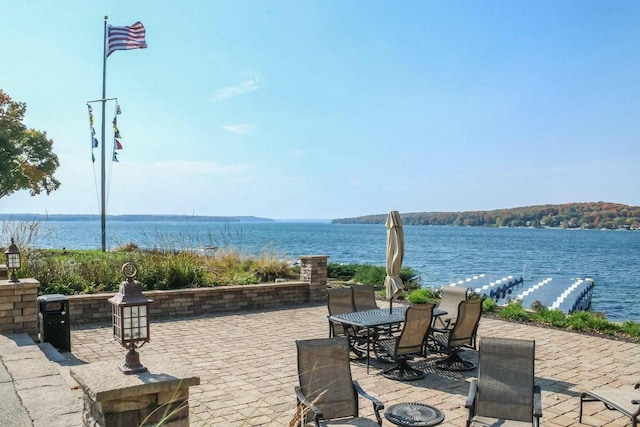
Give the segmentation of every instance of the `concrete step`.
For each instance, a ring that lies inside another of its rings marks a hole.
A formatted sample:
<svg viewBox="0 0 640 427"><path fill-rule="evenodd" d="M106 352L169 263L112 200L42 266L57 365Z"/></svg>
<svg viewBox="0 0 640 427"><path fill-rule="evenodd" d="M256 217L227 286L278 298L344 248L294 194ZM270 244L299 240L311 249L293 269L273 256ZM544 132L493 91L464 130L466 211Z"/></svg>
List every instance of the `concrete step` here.
<svg viewBox="0 0 640 427"><path fill-rule="evenodd" d="M12 388L18 399L0 400L1 412L12 411L19 417L20 424L6 424L7 426L60 427L73 427L82 425L82 399L77 386L68 373L69 367L78 362L65 356L46 343L37 345L28 334L0 335L0 360L6 372L5 382L1 383L4 388ZM31 421L25 421L25 416ZM6 425L0 421L0 425Z"/></svg>

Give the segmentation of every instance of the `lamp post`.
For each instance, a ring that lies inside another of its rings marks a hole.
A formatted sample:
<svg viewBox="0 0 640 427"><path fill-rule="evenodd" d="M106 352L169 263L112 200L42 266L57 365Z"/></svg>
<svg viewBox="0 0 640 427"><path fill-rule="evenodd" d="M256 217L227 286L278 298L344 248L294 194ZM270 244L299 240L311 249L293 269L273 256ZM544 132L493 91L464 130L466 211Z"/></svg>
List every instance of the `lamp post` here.
<svg viewBox="0 0 640 427"><path fill-rule="evenodd" d="M19 281L16 275L16 270L19 270L21 265L20 258L20 253L17 247L14 242L14 238L12 236L10 247L3 253L5 254L6 268L12 272L9 281L11 282L18 283Z"/></svg>
<svg viewBox="0 0 640 427"><path fill-rule="evenodd" d="M119 366L120 370L125 374L134 374L144 372L148 369L140 363L139 355L136 350L150 340L150 333L148 313L148 306L152 301L142 294L140 283L134 279L138 270L133 263L127 262L122 267L122 272L127 279L120 284L119 292L108 300L112 305L112 318L114 339L128 350L125 357L125 363Z"/></svg>

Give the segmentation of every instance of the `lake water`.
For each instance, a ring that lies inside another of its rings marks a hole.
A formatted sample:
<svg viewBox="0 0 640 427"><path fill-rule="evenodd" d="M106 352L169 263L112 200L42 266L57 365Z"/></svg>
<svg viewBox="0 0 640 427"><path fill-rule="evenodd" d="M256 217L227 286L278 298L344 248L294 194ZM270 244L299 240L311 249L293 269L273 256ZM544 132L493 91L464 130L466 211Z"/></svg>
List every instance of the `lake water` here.
<svg viewBox="0 0 640 427"><path fill-rule="evenodd" d="M591 309L605 313L609 319L619 321L630 319L640 322L640 311L637 307L638 279L636 275L640 273L640 231L615 231L503 228L404 226L405 242L405 257L403 266L413 268L420 276L424 287L436 287L480 273L511 274L524 274L525 283L534 283L547 277L561 278L592 277L596 283ZM333 224L325 222L297 222L239 223L185 222L138 222L108 221L107 226L107 245L109 249L131 241L141 247L190 248L235 248L246 254L258 254L272 250L281 258L296 260L301 255L329 255L329 263L361 263L385 266L386 229L384 225ZM100 222L96 221L42 221L36 246L52 248L100 249Z"/></svg>

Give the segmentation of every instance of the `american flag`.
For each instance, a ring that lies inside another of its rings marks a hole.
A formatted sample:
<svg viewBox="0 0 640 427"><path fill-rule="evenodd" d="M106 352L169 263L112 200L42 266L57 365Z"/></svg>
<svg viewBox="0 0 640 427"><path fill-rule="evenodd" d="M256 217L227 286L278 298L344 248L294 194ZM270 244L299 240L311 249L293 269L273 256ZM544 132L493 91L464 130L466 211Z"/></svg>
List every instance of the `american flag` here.
<svg viewBox="0 0 640 427"><path fill-rule="evenodd" d="M107 28L106 53L107 58L114 50L126 50L142 48L147 48L145 37L145 29L142 23L139 21L130 26L113 26L109 25Z"/></svg>

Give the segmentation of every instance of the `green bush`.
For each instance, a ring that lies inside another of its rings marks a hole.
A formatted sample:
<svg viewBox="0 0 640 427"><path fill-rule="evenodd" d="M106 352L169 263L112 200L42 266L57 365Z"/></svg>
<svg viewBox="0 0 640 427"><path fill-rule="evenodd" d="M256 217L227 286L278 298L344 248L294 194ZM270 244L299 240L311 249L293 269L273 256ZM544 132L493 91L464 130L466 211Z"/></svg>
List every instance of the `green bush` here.
<svg viewBox="0 0 640 427"><path fill-rule="evenodd" d="M363 264L345 265L334 263L329 263L327 268L328 272L328 277L334 279L341 281L354 281L358 283L374 285L377 290L384 290L384 281L386 277L386 267ZM421 287L419 278L414 270L408 267L401 269L399 276L403 282L405 294Z"/></svg>
<svg viewBox="0 0 640 427"><path fill-rule="evenodd" d="M436 297L434 292L431 289L422 288L416 289L410 292L406 300L414 304L425 304L435 302Z"/></svg>
<svg viewBox="0 0 640 427"><path fill-rule="evenodd" d="M372 284L378 287L383 287L386 274L386 269L383 267L374 266L370 265L357 265L355 268L355 272L352 278L355 282L366 284Z"/></svg>
<svg viewBox="0 0 640 427"><path fill-rule="evenodd" d="M558 327L566 327L568 323L567 320L567 315L563 312L557 309L549 309L544 307L540 307L530 318L534 321Z"/></svg>
<svg viewBox="0 0 640 427"><path fill-rule="evenodd" d="M497 311L497 304L494 300L490 298L486 298L483 302L483 312L488 312L493 313Z"/></svg>
<svg viewBox="0 0 640 427"><path fill-rule="evenodd" d="M636 322L632 321L625 321L620 327L621 331L628 336L640 339L640 324Z"/></svg>
<svg viewBox="0 0 640 427"><path fill-rule="evenodd" d="M355 273L356 265L354 264L347 265L335 263L328 263L327 269L328 277L334 279L342 281L349 281L354 277Z"/></svg>
<svg viewBox="0 0 640 427"><path fill-rule="evenodd" d="M507 319L511 320L522 321L529 321L530 317L526 310L522 306L522 302L518 300L511 302L500 311L500 316Z"/></svg>

